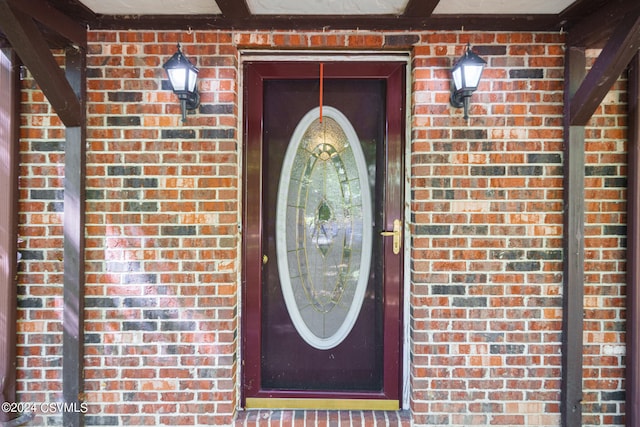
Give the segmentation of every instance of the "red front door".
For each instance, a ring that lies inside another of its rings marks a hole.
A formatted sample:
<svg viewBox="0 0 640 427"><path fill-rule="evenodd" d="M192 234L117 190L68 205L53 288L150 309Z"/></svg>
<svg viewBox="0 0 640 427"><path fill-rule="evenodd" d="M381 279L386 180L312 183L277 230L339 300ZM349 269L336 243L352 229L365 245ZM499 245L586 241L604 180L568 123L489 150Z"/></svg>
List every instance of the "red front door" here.
<svg viewBox="0 0 640 427"><path fill-rule="evenodd" d="M402 233L403 203L404 63L356 62L324 62L322 83L319 62L247 62L245 66L245 164L243 303L243 399L246 407L367 408L397 409L401 393L402 291ZM319 106L321 86L323 103Z"/></svg>

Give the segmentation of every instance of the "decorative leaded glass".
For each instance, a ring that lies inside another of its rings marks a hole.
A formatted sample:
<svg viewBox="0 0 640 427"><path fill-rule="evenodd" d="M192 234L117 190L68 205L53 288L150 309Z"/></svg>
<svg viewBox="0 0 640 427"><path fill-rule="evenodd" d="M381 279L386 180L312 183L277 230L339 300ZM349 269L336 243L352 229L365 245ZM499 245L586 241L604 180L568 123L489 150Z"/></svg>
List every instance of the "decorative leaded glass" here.
<svg viewBox="0 0 640 427"><path fill-rule="evenodd" d="M372 233L371 201L365 158L354 128L346 117L337 109L324 106L322 121L318 107L307 113L296 127L285 155L278 188L276 229L277 257L281 286L288 312L297 331L308 344L320 350L336 347L350 332L358 316L363 300L370 270Z"/></svg>

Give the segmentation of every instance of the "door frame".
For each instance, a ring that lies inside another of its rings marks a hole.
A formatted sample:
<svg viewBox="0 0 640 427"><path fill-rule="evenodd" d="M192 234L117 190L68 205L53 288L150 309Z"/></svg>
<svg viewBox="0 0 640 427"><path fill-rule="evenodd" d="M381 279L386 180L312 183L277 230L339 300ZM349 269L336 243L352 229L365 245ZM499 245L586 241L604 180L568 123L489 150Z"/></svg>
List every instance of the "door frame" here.
<svg viewBox="0 0 640 427"><path fill-rule="evenodd" d="M245 376L250 369L245 364L245 347L259 342L260 331L251 331L247 324L259 324L260 309L248 313L246 309L248 279L260 281L261 267L255 260L260 259L262 252L261 242L263 227L250 224L261 223L261 209L255 209L256 203L261 201L261 194L254 200L248 200L246 189L248 185L262 185L262 181L248 183L248 169L250 165L262 164L260 153L251 157L252 153L244 149L247 145L260 144L261 132L248 133L249 127L262 127L262 123L250 122L250 117L256 117L256 109L262 112L262 88L250 87L251 81L245 81L244 71L246 62L260 62L261 79L269 78L269 62L291 62L294 69L306 62L363 62L376 63L377 71L363 74L356 69L345 78L389 78L390 69L400 66L403 72L393 71L395 79L403 79L404 92L399 98L400 105L392 105L405 113L400 117L398 129L392 129L390 137L402 140L399 155L405 157L398 162L404 170L389 170L402 181L403 194L396 195L404 204L400 209L404 226L402 262L397 272L399 287L397 306L401 318L399 330L391 332L401 346L397 358L399 365L397 382L398 388L396 399L402 408L407 409L409 404L409 282L409 264L410 244L408 221L410 155L410 119L410 58L408 53L396 53L376 54L357 52L325 52L313 54L306 52L240 51L240 85L239 115L242 119L243 132L242 141L242 179L241 198L243 205L241 212L242 227L241 231L242 268L240 272L241 291L239 295L241 311L241 321L239 327L241 335L241 345L238 352L241 361L238 365L239 407L246 407ZM281 398L287 408L297 408L295 399L286 399L288 394L270 391L260 395L269 398ZM258 90L260 99L245 107L245 95L248 90ZM339 398L339 393L324 393L313 392L308 398L324 399L328 397ZM360 397L365 404L370 397L385 398L382 392L378 397L368 392ZM247 364L259 364L261 360L248 360ZM387 215L386 222L392 222L393 218ZM381 405L378 409L395 409ZM385 224L388 229L394 228L392 224ZM385 346L385 359L389 350ZM336 409L349 409L337 405Z"/></svg>

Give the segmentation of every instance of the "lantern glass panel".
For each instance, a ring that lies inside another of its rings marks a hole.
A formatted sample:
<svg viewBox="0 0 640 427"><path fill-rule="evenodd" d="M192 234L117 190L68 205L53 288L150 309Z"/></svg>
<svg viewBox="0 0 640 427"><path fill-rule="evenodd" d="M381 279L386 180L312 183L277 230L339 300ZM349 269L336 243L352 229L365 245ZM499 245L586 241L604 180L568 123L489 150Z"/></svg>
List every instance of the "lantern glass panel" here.
<svg viewBox="0 0 640 427"><path fill-rule="evenodd" d="M464 89L474 90L477 88L483 69L483 65L470 64L466 64L462 67L464 70Z"/></svg>
<svg viewBox="0 0 640 427"><path fill-rule="evenodd" d="M452 74L453 79L455 88L455 90L457 90L461 89L463 85L462 76L462 67L457 67L453 69Z"/></svg>
<svg viewBox="0 0 640 427"><path fill-rule="evenodd" d="M187 87L187 70L183 68L173 68L167 70L168 75L174 90L175 91L185 91ZM194 80L194 86L195 84L195 78Z"/></svg>
<svg viewBox="0 0 640 427"><path fill-rule="evenodd" d="M194 69L190 68L188 70L188 77L187 90L191 93L195 92L196 88L196 85L197 73Z"/></svg>

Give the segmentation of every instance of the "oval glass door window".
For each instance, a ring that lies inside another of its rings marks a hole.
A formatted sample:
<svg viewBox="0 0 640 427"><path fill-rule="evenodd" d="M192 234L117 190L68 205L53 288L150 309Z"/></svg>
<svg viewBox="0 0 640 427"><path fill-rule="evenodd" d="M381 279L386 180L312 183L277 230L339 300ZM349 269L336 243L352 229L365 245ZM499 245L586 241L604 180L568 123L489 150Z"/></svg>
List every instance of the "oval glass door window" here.
<svg viewBox="0 0 640 427"><path fill-rule="evenodd" d="M354 128L344 114L332 107L324 106L321 122L319 107L314 108L303 117L295 129L284 158L278 187L276 221L276 247L279 277L286 306L293 324L300 336L310 345L318 349L330 349L340 344L352 330L361 309L369 277L372 241L372 211L367 169L364 155Z"/></svg>

